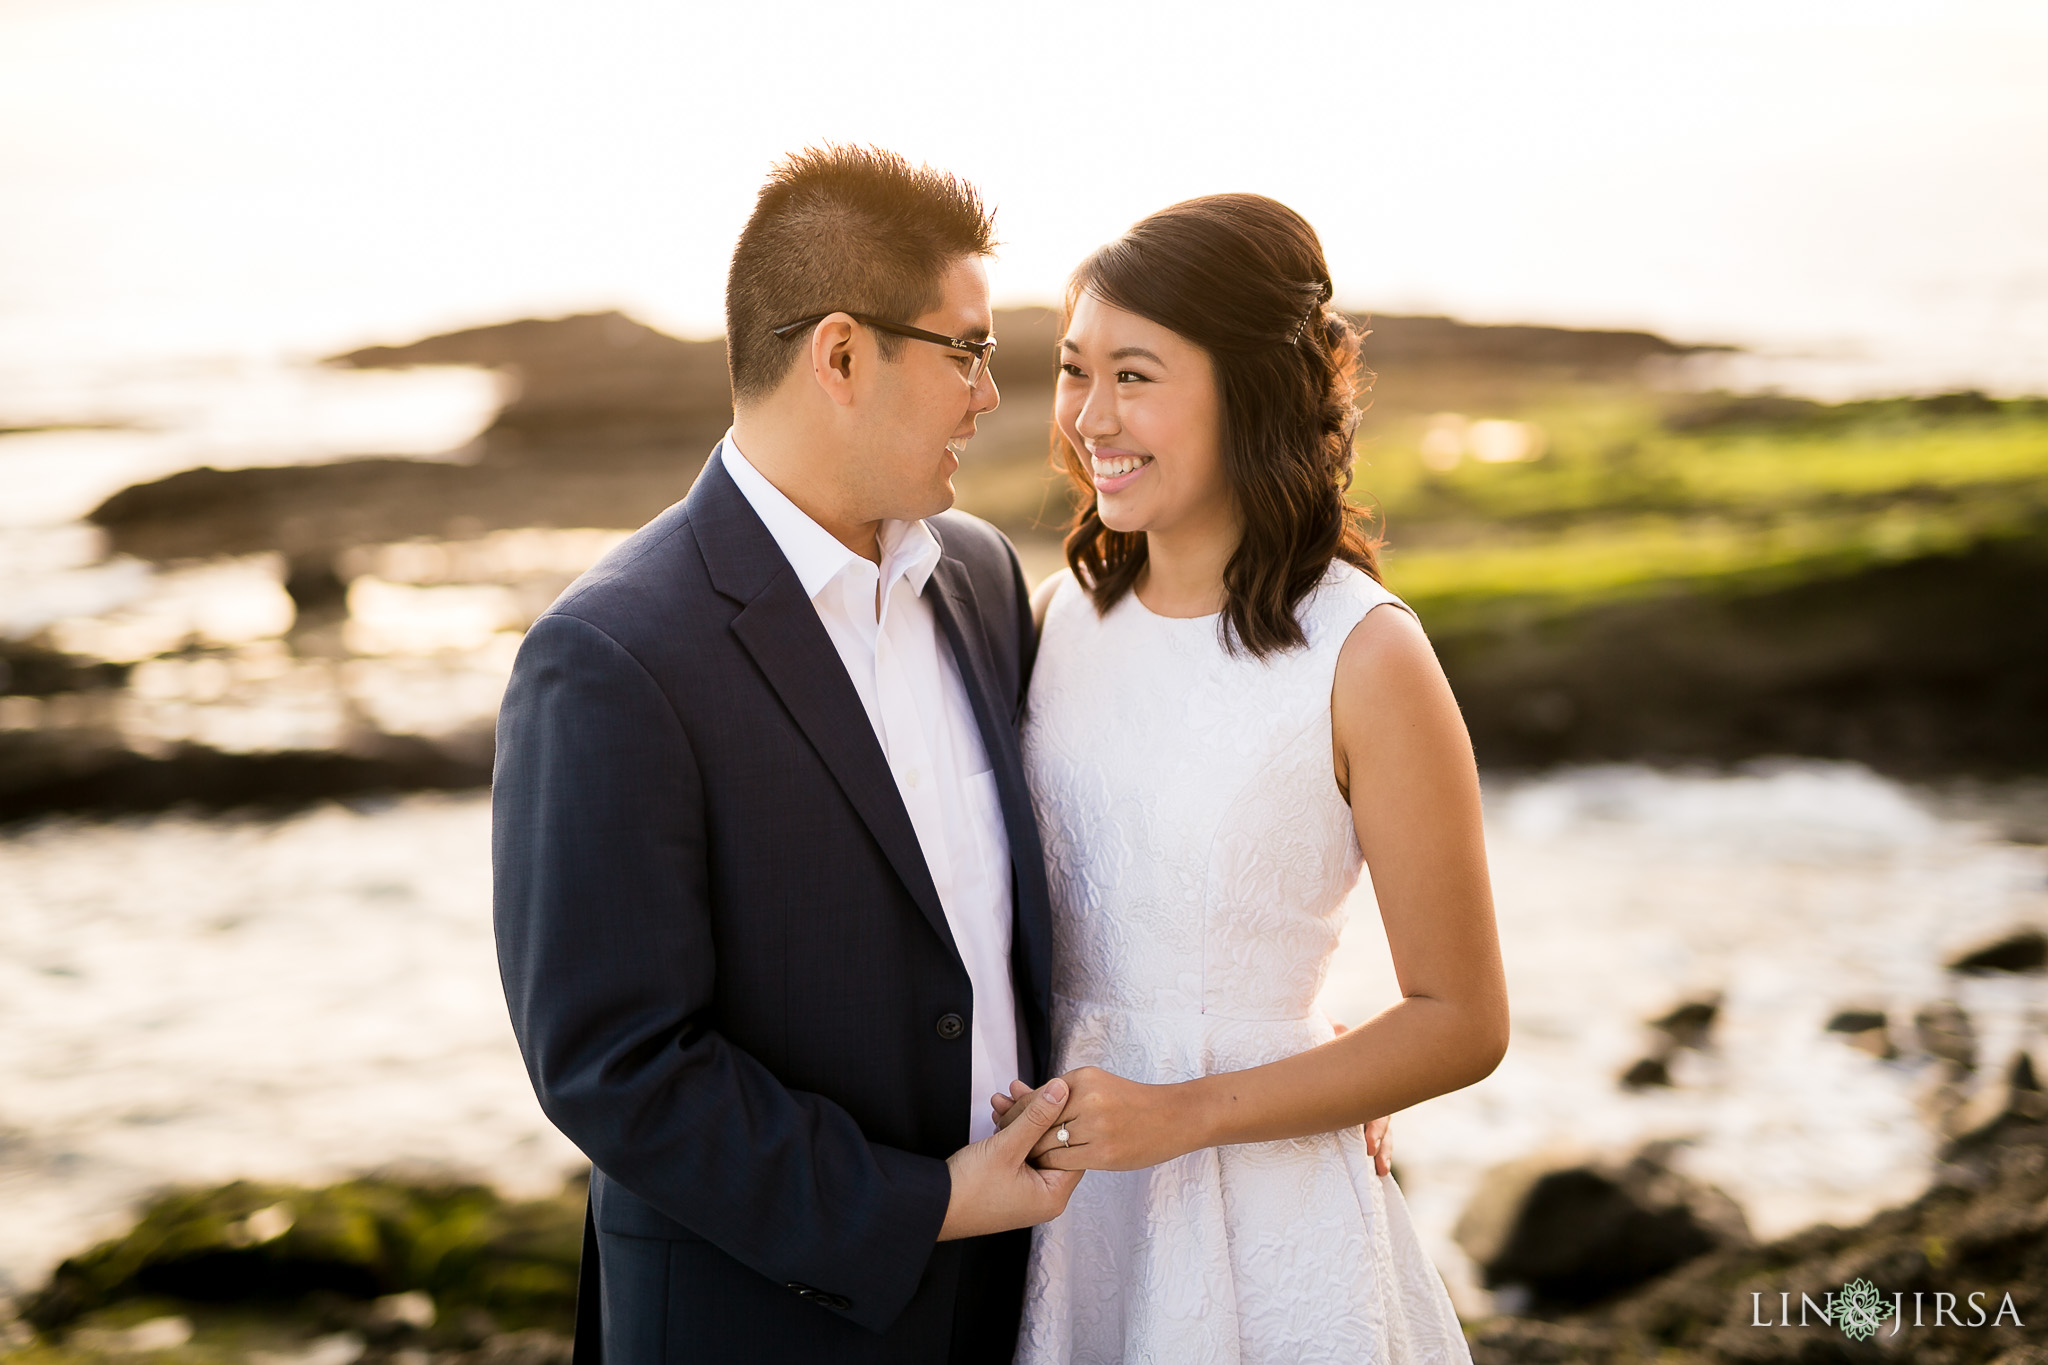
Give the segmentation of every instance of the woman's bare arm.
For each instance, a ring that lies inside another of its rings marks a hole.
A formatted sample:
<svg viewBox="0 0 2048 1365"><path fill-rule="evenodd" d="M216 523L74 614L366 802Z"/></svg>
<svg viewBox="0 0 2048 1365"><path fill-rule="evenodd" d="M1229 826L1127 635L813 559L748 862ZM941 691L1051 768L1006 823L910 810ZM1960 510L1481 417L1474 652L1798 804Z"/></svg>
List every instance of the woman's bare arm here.
<svg viewBox="0 0 2048 1365"><path fill-rule="evenodd" d="M1427 639L1409 614L1395 609L1372 611L1354 630L1340 653L1332 701L1335 779L1350 801L1358 838L1370 869L1403 999L1332 1041L1281 1062L1172 1085L1144 1085L1086 1067L1067 1074L1072 1094L1063 1118L1072 1145L1046 1139L1034 1154L1048 1168L1136 1169L1208 1146L1290 1138L1355 1126L1482 1079L1498 1064L1508 1041L1508 1012L1483 843L1477 774L1462 718Z"/></svg>

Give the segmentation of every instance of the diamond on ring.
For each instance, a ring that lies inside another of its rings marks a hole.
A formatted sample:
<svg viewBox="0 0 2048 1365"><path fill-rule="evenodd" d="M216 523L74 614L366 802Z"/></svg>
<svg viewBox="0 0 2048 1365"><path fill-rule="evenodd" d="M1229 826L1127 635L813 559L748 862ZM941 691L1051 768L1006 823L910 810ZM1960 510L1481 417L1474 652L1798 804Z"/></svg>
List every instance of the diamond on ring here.
<svg viewBox="0 0 2048 1365"><path fill-rule="evenodd" d="M1055 1137L1063 1146L1069 1144L1069 1131L1064 1125L1056 1131Z"/></svg>

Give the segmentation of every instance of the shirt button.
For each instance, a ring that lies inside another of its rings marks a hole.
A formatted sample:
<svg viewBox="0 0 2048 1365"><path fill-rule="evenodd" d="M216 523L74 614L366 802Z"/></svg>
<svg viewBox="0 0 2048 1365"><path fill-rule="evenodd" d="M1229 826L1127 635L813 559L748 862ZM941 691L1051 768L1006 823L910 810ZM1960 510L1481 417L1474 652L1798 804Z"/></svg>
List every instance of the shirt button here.
<svg viewBox="0 0 2048 1365"><path fill-rule="evenodd" d="M904 779L907 787L914 789L919 785L920 777L920 769L913 767L905 771Z"/></svg>
<svg viewBox="0 0 2048 1365"><path fill-rule="evenodd" d="M959 1014L949 1012L939 1016L935 1026L938 1036L943 1040L950 1041L958 1039L966 1030L965 1022Z"/></svg>

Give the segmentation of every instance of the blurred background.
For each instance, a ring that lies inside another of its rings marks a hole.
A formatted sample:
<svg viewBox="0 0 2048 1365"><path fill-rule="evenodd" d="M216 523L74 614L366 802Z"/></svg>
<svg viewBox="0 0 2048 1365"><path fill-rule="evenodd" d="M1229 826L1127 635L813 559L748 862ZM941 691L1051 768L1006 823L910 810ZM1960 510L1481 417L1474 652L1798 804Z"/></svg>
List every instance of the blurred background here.
<svg viewBox="0 0 2048 1365"><path fill-rule="evenodd" d="M2048 1283L2048 1214L1991 1240L1951 1228L1957 1188L2009 1209L2038 1200L2048 1018L2048 67L2048 13L2032 3L1347 5L533 5L475 0L0 0L0 1299L0 1352L149 1353L326 1365L413 1352L539 1362L559 1356L581 1216L578 1157L534 1106L505 1020L489 939L488 798L492 716L523 627L607 547L683 494L729 419L720 328L725 258L771 160L820 140L873 141L971 178L997 208L1001 404L968 451L960 501L1014 537L1034 578L1055 569L1067 495L1045 459L1058 300L1070 266L1148 211L1198 193L1244 189L1280 197L1317 225L1376 374L1353 494L1382 518L1388 582L1421 612L1465 709L1482 767L1516 1035L1495 1076L1396 1120L1398 1174L1484 1359L1598 1359L1646 1336L1685 1359L1724 1359L1750 1290L1823 1289L1867 1261L1886 1291ZM1369 886L1361 888L1324 1002L1353 1023L1396 997ZM1989 1331L1924 1337L1917 1359L1991 1359Z"/></svg>

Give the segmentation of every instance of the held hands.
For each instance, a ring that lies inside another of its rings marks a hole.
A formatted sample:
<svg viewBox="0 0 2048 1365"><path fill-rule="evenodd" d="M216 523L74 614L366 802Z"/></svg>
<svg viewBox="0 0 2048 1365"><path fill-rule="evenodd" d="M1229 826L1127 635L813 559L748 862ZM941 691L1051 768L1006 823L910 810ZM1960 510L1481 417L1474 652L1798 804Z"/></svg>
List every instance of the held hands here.
<svg viewBox="0 0 2048 1365"><path fill-rule="evenodd" d="M1022 1081L1013 1082L1010 1095L990 1097L999 1125L1007 1126L1015 1116L1042 1101L1057 1086L1065 1084L1069 1095L1057 1119L1036 1141L1031 1152L1032 1163L1046 1171L1135 1170L1155 1165L1205 1145L1185 1087L1136 1083L1095 1067L1081 1067L1051 1082L1035 1095ZM1063 1129L1068 1139L1062 1144L1057 1133Z"/></svg>
<svg viewBox="0 0 2048 1365"><path fill-rule="evenodd" d="M1009 1094L991 1096L999 1140L1019 1117L1028 1115L1037 1134L1030 1152L1031 1163L1047 1172L1142 1169L1204 1146L1186 1087L1144 1084L1127 1080L1095 1067L1081 1067L1035 1093L1021 1081L1012 1081ZM1390 1118L1381 1116L1364 1125L1365 1142L1379 1176L1387 1176L1392 1168ZM1058 1122L1038 1122L1040 1109L1064 1081L1067 1092L1064 1104L1054 1112ZM1063 1129L1068 1137L1063 1144L1058 1135ZM1348 1029L1337 1024L1339 1036Z"/></svg>
<svg viewBox="0 0 2048 1365"><path fill-rule="evenodd" d="M1052 1127L1068 1097L1066 1082L1055 1078L1029 1101L1009 1106L1009 1121L994 1135L955 1152L947 1160L952 1192L938 1239L942 1241L1006 1231L1048 1221L1062 1213L1082 1174L1077 1170L1037 1169L1028 1161L1035 1143Z"/></svg>

